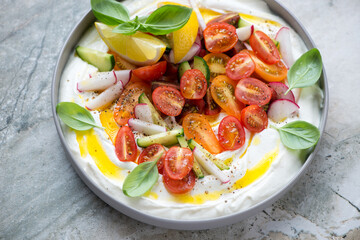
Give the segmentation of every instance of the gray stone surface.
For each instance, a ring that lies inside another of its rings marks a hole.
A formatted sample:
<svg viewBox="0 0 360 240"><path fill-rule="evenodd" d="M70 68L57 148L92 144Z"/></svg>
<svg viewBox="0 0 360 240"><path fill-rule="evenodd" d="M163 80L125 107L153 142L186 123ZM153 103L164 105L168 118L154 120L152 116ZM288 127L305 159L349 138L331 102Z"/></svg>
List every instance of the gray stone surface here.
<svg viewBox="0 0 360 240"><path fill-rule="evenodd" d="M127 217L108 206L88 189L74 171L65 155L54 126L50 103L50 88L55 65L60 50L67 36L80 18L86 13L90 6L88 0L69 1L39 0L2 0L0 6L0 161L0 239L185 239L325 239L360 239L360 98L359 47L360 0L354 0L287 0L281 0L302 22L310 33L322 54L328 77L330 93L330 111L324 139L320 143L321 147L309 170L290 192L270 207L242 222L221 228L201 231L176 231L150 226Z"/></svg>

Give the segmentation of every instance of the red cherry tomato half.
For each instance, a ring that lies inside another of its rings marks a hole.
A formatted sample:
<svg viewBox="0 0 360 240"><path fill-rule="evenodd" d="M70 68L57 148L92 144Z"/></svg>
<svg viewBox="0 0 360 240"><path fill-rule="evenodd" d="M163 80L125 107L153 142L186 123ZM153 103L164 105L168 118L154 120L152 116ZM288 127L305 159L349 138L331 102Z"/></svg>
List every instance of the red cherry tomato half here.
<svg viewBox="0 0 360 240"><path fill-rule="evenodd" d="M268 124L268 118L266 113L263 108L262 108L257 105L250 105L242 110L241 115L241 121L243 126L247 129L252 132L260 132L266 128Z"/></svg>
<svg viewBox="0 0 360 240"><path fill-rule="evenodd" d="M240 79L248 77L254 72L255 68L255 63L247 52L240 52L234 56L230 59L226 66L226 74L230 79L235 80L240 80Z"/></svg>
<svg viewBox="0 0 360 240"><path fill-rule="evenodd" d="M218 134L219 141L223 148L227 150L235 150L240 148L244 145L245 141L245 132L243 127L238 119L232 116L228 116L224 118L223 118L221 122L220 122Z"/></svg>
<svg viewBox="0 0 360 240"><path fill-rule="evenodd" d="M152 96L153 102L155 106L158 110L166 115L171 116L179 116L185 103L185 99L184 98L178 90L172 87L164 86L160 86L162 87L158 87L153 91Z"/></svg>
<svg viewBox="0 0 360 240"><path fill-rule="evenodd" d="M144 162L154 161L155 160L162 154L161 158L158 160L157 165L158 171L161 175L163 173L164 161L166 153L166 151L164 147L160 144L152 144L143 150L140 155L138 160L138 164L140 164Z"/></svg>
<svg viewBox="0 0 360 240"><path fill-rule="evenodd" d="M212 97L211 92L209 87L205 96L205 112L204 110L205 115L215 115L219 113L220 113L221 109L217 103L216 103Z"/></svg>
<svg viewBox="0 0 360 240"><path fill-rule="evenodd" d="M194 158L192 152L189 148L183 148L176 146L174 146L169 149L166 154L164 162L164 170L169 178L176 180L180 180L184 178L191 171L193 164Z"/></svg>
<svg viewBox="0 0 360 240"><path fill-rule="evenodd" d="M124 126L119 129L115 141L115 152L117 156L120 161L131 161L135 162L137 157L137 147L134 136L131 130L128 126Z"/></svg>
<svg viewBox="0 0 360 240"><path fill-rule="evenodd" d="M258 57L266 63L270 64L274 64L280 61L280 54L276 46L272 40L266 34L261 31L255 31L251 36L249 40L249 42L256 56Z"/></svg>
<svg viewBox="0 0 360 240"><path fill-rule="evenodd" d="M185 99L201 99L205 96L207 88L207 83L206 79L204 75L200 70L196 69L190 69L186 71L185 72L181 78L180 83L180 87L181 93Z"/></svg>
<svg viewBox="0 0 360 240"><path fill-rule="evenodd" d="M195 174L191 170L190 173L180 180L176 180L172 179L167 175L165 171L164 170L163 179L164 185L167 190L171 193L176 194L183 194L189 192L194 188L196 180Z"/></svg>
<svg viewBox="0 0 360 240"><path fill-rule="evenodd" d="M148 66L140 67L136 69L132 70L132 74L133 74L140 79L146 81L153 81L158 79L166 72L167 68L167 63L166 61L162 61L150 66Z"/></svg>
<svg viewBox="0 0 360 240"><path fill-rule="evenodd" d="M227 23L214 23L209 25L205 28L205 29L203 33L204 36L206 49L210 52L214 53L218 53L225 52L229 50L234 47L238 40L235 27Z"/></svg>
<svg viewBox="0 0 360 240"><path fill-rule="evenodd" d="M244 78L239 81L236 87L235 92L235 97L241 102L247 105L257 105L262 106L268 103L272 97L272 93L270 89L266 84L259 80L254 78Z"/></svg>

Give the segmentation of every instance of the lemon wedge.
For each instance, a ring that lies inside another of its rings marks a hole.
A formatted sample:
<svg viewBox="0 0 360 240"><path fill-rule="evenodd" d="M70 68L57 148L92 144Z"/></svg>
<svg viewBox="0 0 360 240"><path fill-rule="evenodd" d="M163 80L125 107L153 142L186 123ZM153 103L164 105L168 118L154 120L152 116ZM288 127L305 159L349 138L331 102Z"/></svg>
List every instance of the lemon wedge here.
<svg viewBox="0 0 360 240"><path fill-rule="evenodd" d="M141 32L137 32L131 36L112 32L114 26L109 26L99 22L95 22L95 26L100 36L105 43L109 48L109 49L133 64L141 66L150 65L156 63L162 56L167 46L159 39L153 36Z"/></svg>

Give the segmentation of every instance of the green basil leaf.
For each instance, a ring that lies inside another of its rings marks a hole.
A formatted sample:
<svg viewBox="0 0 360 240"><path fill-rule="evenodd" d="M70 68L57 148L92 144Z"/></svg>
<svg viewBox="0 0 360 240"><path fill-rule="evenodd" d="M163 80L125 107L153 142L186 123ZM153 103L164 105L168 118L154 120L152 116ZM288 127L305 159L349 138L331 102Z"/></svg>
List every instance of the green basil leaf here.
<svg viewBox="0 0 360 240"><path fill-rule="evenodd" d="M322 69L322 60L321 55L318 49L314 48L303 54L293 65L290 69L287 76L288 78L289 88L287 92L294 88L300 88L307 87L313 85L317 82L321 75Z"/></svg>
<svg viewBox="0 0 360 240"><path fill-rule="evenodd" d="M153 187L156 182L157 182L159 174L158 173L157 165L157 161L152 161L150 162L144 162L139 165L135 168L132 171L126 178L123 184L123 193L128 196L131 197L138 197L144 194Z"/></svg>
<svg viewBox="0 0 360 240"><path fill-rule="evenodd" d="M188 21L190 17L192 12L191 8L181 6L173 5L164 5L156 10L148 17L143 25L147 30L149 32L155 35L164 35L170 33L179 29L185 25Z"/></svg>
<svg viewBox="0 0 360 240"><path fill-rule="evenodd" d="M97 126L95 121L93 117L89 111L75 103L71 102L60 102L59 104L58 102L56 109L57 113L62 121L68 126L76 130L85 131L83 130L88 130L94 127L97 127L102 128L98 126Z"/></svg>
<svg viewBox="0 0 360 240"><path fill-rule="evenodd" d="M94 14L97 19L105 24L110 25L118 25L118 24L126 22L131 20L130 19L129 14L127 8L125 7L120 3L114 0L91 0L91 7Z"/></svg>
<svg viewBox="0 0 360 240"><path fill-rule="evenodd" d="M116 33L120 33L126 35L131 35L135 33L140 28L140 24L135 22L127 22L120 24L112 30L112 31Z"/></svg>
<svg viewBox="0 0 360 240"><path fill-rule="evenodd" d="M303 121L293 121L277 129L279 132L282 143L286 146L291 149L306 149L316 145L320 137L320 132L317 127L307 122Z"/></svg>

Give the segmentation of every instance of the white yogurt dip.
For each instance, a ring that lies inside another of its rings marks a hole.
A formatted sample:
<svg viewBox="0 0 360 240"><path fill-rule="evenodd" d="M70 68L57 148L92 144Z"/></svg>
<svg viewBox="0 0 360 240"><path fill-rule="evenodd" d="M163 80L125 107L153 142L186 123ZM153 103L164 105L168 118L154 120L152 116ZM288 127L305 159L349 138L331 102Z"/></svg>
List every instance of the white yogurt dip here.
<svg viewBox="0 0 360 240"><path fill-rule="evenodd" d="M102 129L95 128L92 132L92 136L97 138L103 152L97 152L98 156L103 157L111 161L105 164L112 165L111 171L106 172L106 166L98 163L103 160L94 158L90 150L84 151L81 147L82 135L62 125L66 141L74 159L86 173L88 177L104 191L125 205L147 214L167 219L188 220L210 219L236 213L246 209L266 199L286 185L298 172L302 165L306 155L303 151L288 150L281 142L277 131L269 127L252 137L250 133L246 130L246 141L243 147L235 151L226 151L216 156L230 163L230 169L223 172L231 178L229 183L223 184L212 175L207 175L202 179L198 179L194 188L190 193L183 196L178 196L168 193L163 184L161 174L158 181L149 194L138 198L129 198L122 193L122 184L126 176L137 164L130 162L121 162L117 159L113 145L108 136ZM84 107L87 98L91 98L94 93L79 93L76 89L76 83L98 70L72 54L69 59L63 72L59 92L59 102L72 101ZM230 0L226 1L202 0L200 6L220 11L232 11L245 13L273 20L287 26L285 22L277 16L273 15L264 2L259 0ZM322 93L318 86L303 88L298 104L300 106L299 115L280 124L273 123L270 119L268 124L279 125L296 120L303 120L319 126L321 113ZM96 33L95 27L91 27L79 41L78 45L95 49L106 52L108 48ZM146 0L140 1L124 2L131 14L141 15L156 9L156 2ZM297 58L307 50L303 42L295 32L291 30L294 57ZM264 24L256 26L273 38L279 28L269 24ZM99 112L91 111L96 121L100 126ZM217 121L218 123L226 115L221 113ZM218 126L214 123L213 129L216 134ZM144 5L149 7L143 9Z"/></svg>

